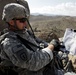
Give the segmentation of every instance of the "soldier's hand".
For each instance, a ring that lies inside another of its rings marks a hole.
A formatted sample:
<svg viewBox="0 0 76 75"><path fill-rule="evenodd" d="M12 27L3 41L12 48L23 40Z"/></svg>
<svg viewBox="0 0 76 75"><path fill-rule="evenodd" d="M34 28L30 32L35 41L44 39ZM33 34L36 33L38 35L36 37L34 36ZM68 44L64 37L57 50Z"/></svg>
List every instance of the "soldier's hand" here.
<svg viewBox="0 0 76 75"><path fill-rule="evenodd" d="M54 39L49 43L53 45L54 45L54 49L55 51L59 51L60 47L60 43L59 40Z"/></svg>
<svg viewBox="0 0 76 75"><path fill-rule="evenodd" d="M54 45L50 44L49 43L48 48L53 51L54 49Z"/></svg>

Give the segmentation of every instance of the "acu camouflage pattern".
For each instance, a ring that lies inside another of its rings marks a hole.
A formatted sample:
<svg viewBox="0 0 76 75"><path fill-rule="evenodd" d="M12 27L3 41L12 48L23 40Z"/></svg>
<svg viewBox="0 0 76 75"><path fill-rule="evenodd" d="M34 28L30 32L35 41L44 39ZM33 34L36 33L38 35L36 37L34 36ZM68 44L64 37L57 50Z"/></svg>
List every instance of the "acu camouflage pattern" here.
<svg viewBox="0 0 76 75"><path fill-rule="evenodd" d="M11 62L13 65L18 67L22 69L23 70L18 72L21 73L18 75L43 75L43 69L45 65L46 65L51 61L52 57L52 53L53 52L49 51L48 52L43 49L41 50L36 47L34 47L30 45L29 46L34 50L31 50L24 45L17 37L16 35L18 34L19 36L37 45L39 45L40 41L41 40L33 38L33 36L29 35L30 34L26 31L23 32L19 31L15 32L15 33L11 31L8 31L7 33L8 37L7 35L6 37L1 43L2 47L1 54L1 58L6 61L8 61L9 64ZM6 65L5 63L5 66L12 66L10 64ZM42 41L40 42L44 42L44 44L48 44L46 42Z"/></svg>

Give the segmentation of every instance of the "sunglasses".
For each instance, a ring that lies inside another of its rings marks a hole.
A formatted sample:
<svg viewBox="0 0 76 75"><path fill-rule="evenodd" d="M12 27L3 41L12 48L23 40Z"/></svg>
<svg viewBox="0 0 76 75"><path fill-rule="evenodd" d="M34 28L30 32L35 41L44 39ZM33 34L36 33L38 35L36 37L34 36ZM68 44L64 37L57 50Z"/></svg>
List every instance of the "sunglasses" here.
<svg viewBox="0 0 76 75"><path fill-rule="evenodd" d="M27 21L27 18L18 18L20 19L15 18L11 20L19 20L20 23L25 23L23 22Z"/></svg>

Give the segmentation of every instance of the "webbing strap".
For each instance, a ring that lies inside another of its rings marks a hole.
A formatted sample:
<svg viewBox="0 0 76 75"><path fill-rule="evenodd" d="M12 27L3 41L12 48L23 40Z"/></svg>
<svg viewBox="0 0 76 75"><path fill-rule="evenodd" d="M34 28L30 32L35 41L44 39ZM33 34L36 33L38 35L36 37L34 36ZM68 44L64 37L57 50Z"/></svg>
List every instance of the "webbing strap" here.
<svg viewBox="0 0 76 75"><path fill-rule="evenodd" d="M20 39L21 42L29 48L30 48L29 44L36 47L40 49L42 49L42 47L38 46L31 42L25 39L24 39L18 35L17 34L17 38ZM34 51L34 50L33 49L33 51Z"/></svg>

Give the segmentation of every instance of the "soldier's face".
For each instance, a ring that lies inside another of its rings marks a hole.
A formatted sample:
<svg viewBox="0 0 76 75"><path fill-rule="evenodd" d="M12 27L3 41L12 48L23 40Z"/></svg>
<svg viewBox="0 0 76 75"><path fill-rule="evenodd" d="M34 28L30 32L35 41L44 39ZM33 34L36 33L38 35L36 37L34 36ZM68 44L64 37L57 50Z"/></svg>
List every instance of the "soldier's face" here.
<svg viewBox="0 0 76 75"><path fill-rule="evenodd" d="M16 20L16 24L18 28L18 29L23 30L26 26L27 28L27 22L25 18L21 18Z"/></svg>
<svg viewBox="0 0 76 75"><path fill-rule="evenodd" d="M26 18L16 18L14 19L9 22L11 26L12 24L12 26L16 25L16 26L19 30L23 30L26 26L27 28L27 23Z"/></svg>

